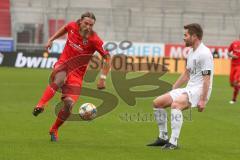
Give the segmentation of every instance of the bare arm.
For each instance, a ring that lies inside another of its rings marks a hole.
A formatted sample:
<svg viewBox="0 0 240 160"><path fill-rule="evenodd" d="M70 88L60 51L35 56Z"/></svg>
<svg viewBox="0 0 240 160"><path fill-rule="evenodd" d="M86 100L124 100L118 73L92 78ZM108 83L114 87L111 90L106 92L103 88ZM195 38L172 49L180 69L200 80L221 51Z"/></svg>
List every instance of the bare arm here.
<svg viewBox="0 0 240 160"><path fill-rule="evenodd" d="M106 77L110 69L110 65L111 59L109 54L108 54L104 56L103 57L104 60L101 72L103 76L104 74Z"/></svg>
<svg viewBox="0 0 240 160"><path fill-rule="evenodd" d="M239 57L233 54L231 53L233 52L228 52L228 54L227 52L228 56L234 59L240 58Z"/></svg>
<svg viewBox="0 0 240 160"><path fill-rule="evenodd" d="M200 97L200 101L199 101L198 106L199 108L198 107L199 112L202 112L204 109L207 101L207 97L209 89L210 83L210 75L204 75L203 78L203 84L202 93Z"/></svg>
<svg viewBox="0 0 240 160"><path fill-rule="evenodd" d="M110 70L111 66L111 58L109 54L107 54L103 56L103 66L102 66L100 78L98 82L98 86L97 84L98 89L104 89L105 87L105 81L108 74Z"/></svg>
<svg viewBox="0 0 240 160"><path fill-rule="evenodd" d="M207 97L210 83L210 75L207 75L203 76L203 85L202 94L200 98L200 99L205 101L206 99L207 101Z"/></svg>
<svg viewBox="0 0 240 160"><path fill-rule="evenodd" d="M176 89L179 88L179 87L187 82L188 82L189 78L189 72L186 68L185 70L174 84L172 88L172 89Z"/></svg>
<svg viewBox="0 0 240 160"><path fill-rule="evenodd" d="M66 31L65 26L62 27L51 37L49 39L46 45L45 44L46 49L50 49L52 46L53 41L58 38L62 36L67 33L67 29Z"/></svg>

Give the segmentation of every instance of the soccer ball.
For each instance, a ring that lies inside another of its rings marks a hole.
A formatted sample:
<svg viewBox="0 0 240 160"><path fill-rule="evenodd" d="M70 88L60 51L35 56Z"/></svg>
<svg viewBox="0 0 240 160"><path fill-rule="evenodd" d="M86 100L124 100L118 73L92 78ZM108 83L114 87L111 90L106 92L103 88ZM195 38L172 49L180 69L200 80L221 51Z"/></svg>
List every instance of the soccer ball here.
<svg viewBox="0 0 240 160"><path fill-rule="evenodd" d="M97 111L96 106L91 103L85 103L81 105L79 109L79 113L80 117L84 120L91 120L95 118L97 114Z"/></svg>

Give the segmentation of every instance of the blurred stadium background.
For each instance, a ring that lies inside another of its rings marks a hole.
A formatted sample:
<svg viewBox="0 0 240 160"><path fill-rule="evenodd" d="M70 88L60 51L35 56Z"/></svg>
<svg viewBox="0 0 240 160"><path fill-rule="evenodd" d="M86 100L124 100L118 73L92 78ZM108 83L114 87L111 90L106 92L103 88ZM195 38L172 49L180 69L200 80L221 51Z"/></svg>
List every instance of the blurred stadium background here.
<svg viewBox="0 0 240 160"><path fill-rule="evenodd" d="M41 47L56 30L65 23L79 18L82 13L87 10L93 11L96 15L97 21L95 29L104 40L112 40L116 41L129 40L135 42L151 42L178 43L182 42L183 25L189 23L196 22L201 24L204 29L204 40L206 44L213 45L228 45L232 40L237 38L237 36L240 32L240 0L203 0L199 1L193 0L109 0L91 0L87 1L83 0L1 0L0 11L0 37L10 37L14 39L15 49L27 48L25 47L36 48Z"/></svg>
<svg viewBox="0 0 240 160"><path fill-rule="evenodd" d="M184 48L183 43L183 25L190 23L200 23L204 30L204 35L203 40L211 49L213 53L216 52L221 61L216 60L215 74L228 75L229 71L229 60L227 54L227 48L231 41L237 39L240 32L240 0L211 0L213 1L203 0L199 1L193 0L97 0L91 0L87 1L83 0L0 0L0 52L17 52L22 51L30 53L31 57L37 52L44 52L44 45L50 36L54 34L60 27L68 22L77 20L84 11L93 11L98 19L94 28L100 36L106 42L113 41L118 43L125 40L131 41L135 44L128 55L133 56L151 56L160 57L181 58L185 56L187 52ZM13 66L18 67L15 62L16 56L10 58L12 62L7 57L11 54L2 53L6 55L0 64L3 66ZM61 53L64 46L66 37L62 37L62 40L56 42L57 46L53 52ZM169 66L171 73L175 72L171 66ZM182 67L179 67L178 73L182 71ZM22 64L22 67L33 67ZM18 60L25 58L20 55ZM36 66L35 68L39 68L38 64L34 62Z"/></svg>

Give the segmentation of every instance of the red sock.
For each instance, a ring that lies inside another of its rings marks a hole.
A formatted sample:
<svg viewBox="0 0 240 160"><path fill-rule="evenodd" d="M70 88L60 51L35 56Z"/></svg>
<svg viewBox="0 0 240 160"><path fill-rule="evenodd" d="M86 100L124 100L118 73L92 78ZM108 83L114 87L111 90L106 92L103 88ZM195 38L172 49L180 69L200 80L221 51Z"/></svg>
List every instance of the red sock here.
<svg viewBox="0 0 240 160"><path fill-rule="evenodd" d="M58 116L54 124L53 124L51 129L55 130L59 130L58 129L65 121L70 115L72 113L70 111L66 111L63 107L58 114Z"/></svg>
<svg viewBox="0 0 240 160"><path fill-rule="evenodd" d="M236 101L238 95L239 89L239 87L234 87L233 97L232 100L235 101Z"/></svg>
<svg viewBox="0 0 240 160"><path fill-rule="evenodd" d="M43 94L43 95L38 103L38 105L36 106L42 107L54 96L59 87L54 83L50 83L52 84L48 85Z"/></svg>

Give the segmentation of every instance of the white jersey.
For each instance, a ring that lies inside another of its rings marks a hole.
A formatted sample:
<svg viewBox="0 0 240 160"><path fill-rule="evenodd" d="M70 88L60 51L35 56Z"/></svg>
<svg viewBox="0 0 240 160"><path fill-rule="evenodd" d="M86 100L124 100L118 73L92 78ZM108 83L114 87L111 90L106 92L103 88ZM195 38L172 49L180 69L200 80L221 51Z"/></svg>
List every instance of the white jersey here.
<svg viewBox="0 0 240 160"><path fill-rule="evenodd" d="M203 84L203 77L202 72L208 70L210 70L211 74L210 83L209 89L211 90L214 71L214 66L212 53L208 47L206 47L202 42L194 52L191 48L187 57L187 70L189 71L190 77L190 78L187 84L186 88L202 88Z"/></svg>

